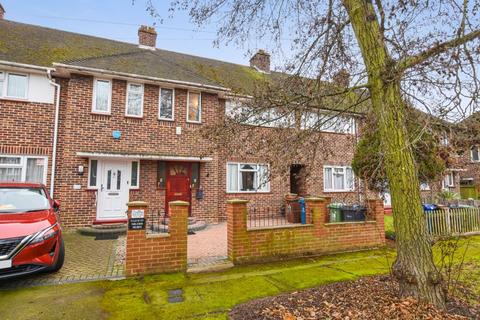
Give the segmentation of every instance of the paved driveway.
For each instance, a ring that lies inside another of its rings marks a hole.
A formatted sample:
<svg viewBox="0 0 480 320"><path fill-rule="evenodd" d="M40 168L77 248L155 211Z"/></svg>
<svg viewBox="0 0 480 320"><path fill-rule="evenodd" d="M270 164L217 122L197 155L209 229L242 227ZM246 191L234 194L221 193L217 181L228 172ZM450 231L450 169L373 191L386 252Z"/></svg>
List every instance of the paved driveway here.
<svg viewBox="0 0 480 320"><path fill-rule="evenodd" d="M56 273L52 273L38 274L15 279L0 281L0 288L4 289L9 288L55 284L76 282L92 280L118 278L124 276L124 258L125 238L121 237L113 240L95 240L95 237L81 235L73 231L68 232L64 232L64 238L66 251L64 267Z"/></svg>

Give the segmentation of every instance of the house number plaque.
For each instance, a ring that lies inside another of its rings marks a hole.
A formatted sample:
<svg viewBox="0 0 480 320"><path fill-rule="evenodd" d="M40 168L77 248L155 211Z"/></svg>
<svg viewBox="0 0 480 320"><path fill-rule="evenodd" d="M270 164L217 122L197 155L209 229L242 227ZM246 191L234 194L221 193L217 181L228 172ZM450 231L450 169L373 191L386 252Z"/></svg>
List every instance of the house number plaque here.
<svg viewBox="0 0 480 320"><path fill-rule="evenodd" d="M144 210L140 209L136 209L138 210L132 210L131 213L131 217L128 224L129 230L141 230L145 229L145 225Z"/></svg>

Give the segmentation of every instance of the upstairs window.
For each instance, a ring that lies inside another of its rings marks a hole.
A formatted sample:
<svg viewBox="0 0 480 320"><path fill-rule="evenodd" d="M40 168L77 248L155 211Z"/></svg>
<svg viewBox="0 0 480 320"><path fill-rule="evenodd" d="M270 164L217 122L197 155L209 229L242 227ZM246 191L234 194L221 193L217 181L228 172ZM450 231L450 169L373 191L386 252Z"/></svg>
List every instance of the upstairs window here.
<svg viewBox="0 0 480 320"><path fill-rule="evenodd" d="M322 113L312 112L304 112L301 117L301 129L317 130L319 131L336 133L353 134L355 133L355 118L343 115L335 115Z"/></svg>
<svg viewBox="0 0 480 320"><path fill-rule="evenodd" d="M227 192L270 192L269 173L268 165L262 164L233 163L232 163L227 163Z"/></svg>
<svg viewBox="0 0 480 320"><path fill-rule="evenodd" d="M93 101L92 112L97 113L110 114L111 106L111 81L107 80L95 79L94 82L93 97Z"/></svg>
<svg viewBox="0 0 480 320"><path fill-rule="evenodd" d="M138 117L143 117L143 99L144 89L142 84L129 83L127 86L127 90L126 113L127 116Z"/></svg>
<svg viewBox="0 0 480 320"><path fill-rule="evenodd" d="M174 119L174 91L175 90L171 89L160 88L159 105L159 119L173 121Z"/></svg>
<svg viewBox="0 0 480 320"><path fill-rule="evenodd" d="M354 180L353 171L351 167L347 166L324 166L324 192L349 192L354 190Z"/></svg>
<svg viewBox="0 0 480 320"><path fill-rule="evenodd" d="M187 122L200 123L201 123L201 94L196 92L188 92L187 111Z"/></svg>
<svg viewBox="0 0 480 320"><path fill-rule="evenodd" d="M5 73L1 71L0 72L0 97L3 97L3 94L4 90L3 89L5 81Z"/></svg>
<svg viewBox="0 0 480 320"><path fill-rule="evenodd" d="M479 147L476 146L471 148L471 161L474 162L480 162L480 152Z"/></svg>
<svg viewBox="0 0 480 320"><path fill-rule="evenodd" d="M27 99L28 76L24 74L7 73L6 94L6 96L10 98Z"/></svg>

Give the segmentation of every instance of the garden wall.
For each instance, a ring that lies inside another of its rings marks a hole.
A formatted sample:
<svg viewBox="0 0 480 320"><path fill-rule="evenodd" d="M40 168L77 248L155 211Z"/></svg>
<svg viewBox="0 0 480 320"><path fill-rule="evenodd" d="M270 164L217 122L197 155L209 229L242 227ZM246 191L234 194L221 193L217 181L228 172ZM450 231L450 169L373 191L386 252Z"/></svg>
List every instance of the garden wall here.
<svg viewBox="0 0 480 320"><path fill-rule="evenodd" d="M307 221L311 221L311 224L298 224L263 228L247 229L247 200L227 200L228 250L229 259L236 264L280 259L286 257L307 256L378 247L385 245L384 226L384 210L382 200L368 200L367 205L367 221L327 223L327 207L331 200L327 198L306 198L306 205Z"/></svg>
<svg viewBox="0 0 480 320"><path fill-rule="evenodd" d="M129 227L127 232L126 255L126 276L170 272L187 271L187 239L188 217L189 202L175 201L169 203L170 207L170 216L168 233L146 233L145 228L140 230L133 230ZM143 210L147 212L147 203L137 201L128 203L128 220L132 218L132 210ZM145 226L149 224L146 220Z"/></svg>

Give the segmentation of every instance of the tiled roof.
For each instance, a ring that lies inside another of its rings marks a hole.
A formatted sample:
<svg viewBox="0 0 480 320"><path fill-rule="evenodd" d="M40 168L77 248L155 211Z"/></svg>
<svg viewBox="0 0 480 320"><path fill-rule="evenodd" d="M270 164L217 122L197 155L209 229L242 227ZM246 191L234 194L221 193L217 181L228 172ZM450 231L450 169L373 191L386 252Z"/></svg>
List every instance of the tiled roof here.
<svg viewBox="0 0 480 320"><path fill-rule="evenodd" d="M258 81L281 78L283 74L274 72L268 75L259 72L248 66L241 65L195 56L158 49L154 51L140 48L134 44L117 41L21 23L5 20L0 20L0 60L49 67L54 63L59 63L124 73L134 74L152 77L226 87L231 89L235 92L247 93L253 91Z"/></svg>

